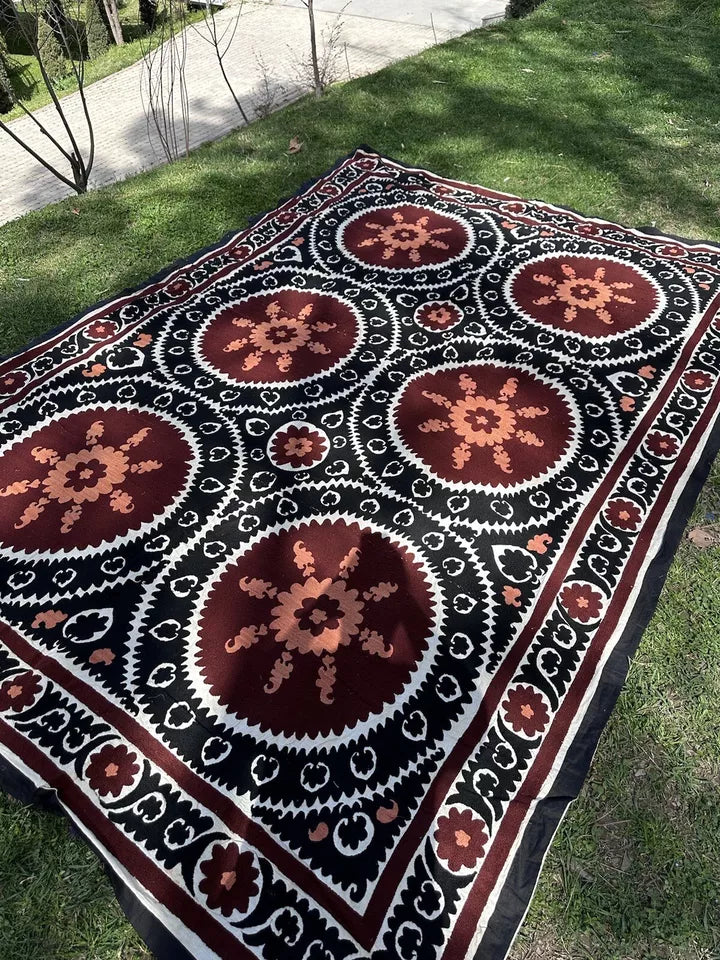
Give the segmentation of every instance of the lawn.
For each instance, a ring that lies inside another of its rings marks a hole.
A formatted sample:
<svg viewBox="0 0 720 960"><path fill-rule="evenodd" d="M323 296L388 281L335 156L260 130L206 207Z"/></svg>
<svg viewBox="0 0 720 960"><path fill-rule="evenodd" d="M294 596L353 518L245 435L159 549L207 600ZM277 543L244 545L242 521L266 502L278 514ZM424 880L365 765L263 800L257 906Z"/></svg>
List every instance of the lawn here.
<svg viewBox="0 0 720 960"><path fill-rule="evenodd" d="M74 198L0 228L0 353L8 351L88 306L246 222L248 216L271 206L362 141L395 157L453 176L634 225L653 224L668 232L720 241L720 11L715 0L551 0L529 18L465 36L364 79L333 88L321 102L307 99L193 154L189 159L79 199ZM514 949L514 960L719 960L720 948L720 551L700 551L686 541L672 567L656 614L633 663L624 692L602 739L588 783L558 832L526 923ZM68 835L63 822L0 798L0 960L138 960L148 956L123 917L93 856ZM712 524L720 515L720 470L716 467L696 509L695 520ZM286 153L292 135L305 142L300 154Z"/></svg>

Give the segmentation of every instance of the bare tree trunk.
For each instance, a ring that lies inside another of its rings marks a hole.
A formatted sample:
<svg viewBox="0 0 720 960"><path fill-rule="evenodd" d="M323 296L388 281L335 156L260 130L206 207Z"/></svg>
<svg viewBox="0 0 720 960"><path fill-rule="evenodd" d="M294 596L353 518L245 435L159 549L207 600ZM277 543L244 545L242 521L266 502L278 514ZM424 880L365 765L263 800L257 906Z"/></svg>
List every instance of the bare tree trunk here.
<svg viewBox="0 0 720 960"><path fill-rule="evenodd" d="M219 34L214 12L207 0L203 12L205 26L207 30L207 35L201 30L194 26L193 28L197 34L212 45L222 76L244 122L249 123L247 114L237 95L226 71L224 60L235 38L243 8L243 0L240 3L233 21L229 22L223 31ZM230 32L229 39L225 39Z"/></svg>
<svg viewBox="0 0 720 960"><path fill-rule="evenodd" d="M308 12L310 28L311 53L314 81L314 92L316 97L321 97L323 92L323 85L320 72L317 45L317 39L314 12L314 0L305 0Z"/></svg>
<svg viewBox="0 0 720 960"><path fill-rule="evenodd" d="M120 46L124 45L124 40L117 4L117 0L103 0L103 4L107 19L108 24L114 41L116 45Z"/></svg>
<svg viewBox="0 0 720 960"><path fill-rule="evenodd" d="M62 23L54 16L52 24L76 82L83 110L83 124L87 127L88 140L87 157L79 145L78 137L71 125L63 107L63 103L58 97L43 60L43 51L38 41L37 18L40 14L40 5L34 0L17 0L11 22L12 27L17 31L37 60L42 78L69 143L66 147L37 116L30 112L21 99L17 104L70 168L69 175L37 148L33 147L18 134L15 129L0 119L0 130L5 133L59 180L80 194L86 192L94 160L95 147L94 132L84 92L84 64L81 53L82 39L79 26L83 21L83 0L76 0L77 8L71 11L63 10Z"/></svg>
<svg viewBox="0 0 720 960"><path fill-rule="evenodd" d="M159 17L161 36L158 46L143 42L143 100L149 138L151 129L155 129L163 151L168 161L177 160L182 154L189 155L189 105L185 73L187 53L187 33L185 29L184 7L174 7L173 0L165 0L165 16ZM180 119L176 118L179 107Z"/></svg>

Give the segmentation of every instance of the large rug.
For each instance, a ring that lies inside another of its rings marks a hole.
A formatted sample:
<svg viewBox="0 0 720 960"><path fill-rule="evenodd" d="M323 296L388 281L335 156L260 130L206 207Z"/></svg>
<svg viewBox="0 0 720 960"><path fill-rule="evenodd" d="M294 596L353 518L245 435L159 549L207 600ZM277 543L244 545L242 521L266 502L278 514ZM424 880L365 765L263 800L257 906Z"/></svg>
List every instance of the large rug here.
<svg viewBox="0 0 720 960"><path fill-rule="evenodd" d="M288 960L502 960L521 922L547 848L568 803L577 794L709 464L720 445L720 250L638 231L434 176L360 149L253 226L87 313L0 365L0 773L6 790L59 807L106 863L127 913L158 957Z"/></svg>

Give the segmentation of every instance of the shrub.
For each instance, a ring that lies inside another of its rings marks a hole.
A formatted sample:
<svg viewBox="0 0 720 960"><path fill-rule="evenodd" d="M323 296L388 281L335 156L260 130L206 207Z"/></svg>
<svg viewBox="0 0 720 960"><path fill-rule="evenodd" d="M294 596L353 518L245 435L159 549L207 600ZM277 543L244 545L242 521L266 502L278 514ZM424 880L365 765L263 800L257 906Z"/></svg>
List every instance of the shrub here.
<svg viewBox="0 0 720 960"><path fill-rule="evenodd" d="M106 52L110 46L111 40L109 29L105 21L104 12L102 5L102 0L87 0L86 11L85 29L88 57L92 60Z"/></svg>
<svg viewBox="0 0 720 960"><path fill-rule="evenodd" d="M0 114L9 112L12 108L16 100L15 93L9 78L7 60L7 47L3 37L0 33Z"/></svg>
<svg viewBox="0 0 720 960"><path fill-rule="evenodd" d="M506 10L506 17L510 19L518 19L528 15L536 9L544 0L509 0Z"/></svg>
<svg viewBox="0 0 720 960"><path fill-rule="evenodd" d="M0 30L1 32L4 26L6 28L13 20L15 16L15 9L12 0L0 0ZM2 43L2 37L0 37L0 43Z"/></svg>
<svg viewBox="0 0 720 960"><path fill-rule="evenodd" d="M44 67L51 81L55 82L66 76L68 72L68 65L61 45L52 27L42 15L38 20L38 50Z"/></svg>
<svg viewBox="0 0 720 960"><path fill-rule="evenodd" d="M158 11L158 4L157 0L139 0L139 12L141 20L149 32L155 28Z"/></svg>

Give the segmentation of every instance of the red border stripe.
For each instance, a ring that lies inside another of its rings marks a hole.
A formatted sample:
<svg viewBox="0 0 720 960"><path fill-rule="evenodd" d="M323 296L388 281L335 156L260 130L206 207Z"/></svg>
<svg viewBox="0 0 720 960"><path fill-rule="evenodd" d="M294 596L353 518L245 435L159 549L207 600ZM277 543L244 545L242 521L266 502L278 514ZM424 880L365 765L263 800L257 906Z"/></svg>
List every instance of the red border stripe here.
<svg viewBox="0 0 720 960"><path fill-rule="evenodd" d="M58 791L62 802L72 813L132 875L147 891L191 929L213 950L222 957L232 957L238 960L256 960L255 956L208 911L179 886L142 851L140 847L115 826L106 814L99 812L70 776L59 770L53 762L33 744L19 734L0 717L0 740L50 786Z"/></svg>
<svg viewBox="0 0 720 960"><path fill-rule="evenodd" d="M291 853L274 840L260 824L246 816L234 801L217 790L178 758L136 720L54 659L36 650L9 625L0 621L0 637L9 649L31 667L50 679L77 699L98 717L109 724L176 782L179 787L219 818L234 833L242 837L265 856L302 889L323 904L345 925L349 932L356 930L361 935L364 931L361 918L347 903L324 884L317 874L303 864Z"/></svg>
<svg viewBox="0 0 720 960"><path fill-rule="evenodd" d="M503 816L499 830L458 920L445 952L448 957L464 956L475 931L476 923L496 883L527 813L529 798L534 799L544 783L593 677L601 656L624 611L651 543L677 482L676 474L683 474L696 448L696 433L700 438L717 414L720 403L720 382L718 382L706 407L666 479L660 494L649 512L641 534L637 539L607 611L582 661L560 708L555 716L532 765L522 784L522 799L516 795ZM457 954L451 951L457 946Z"/></svg>

